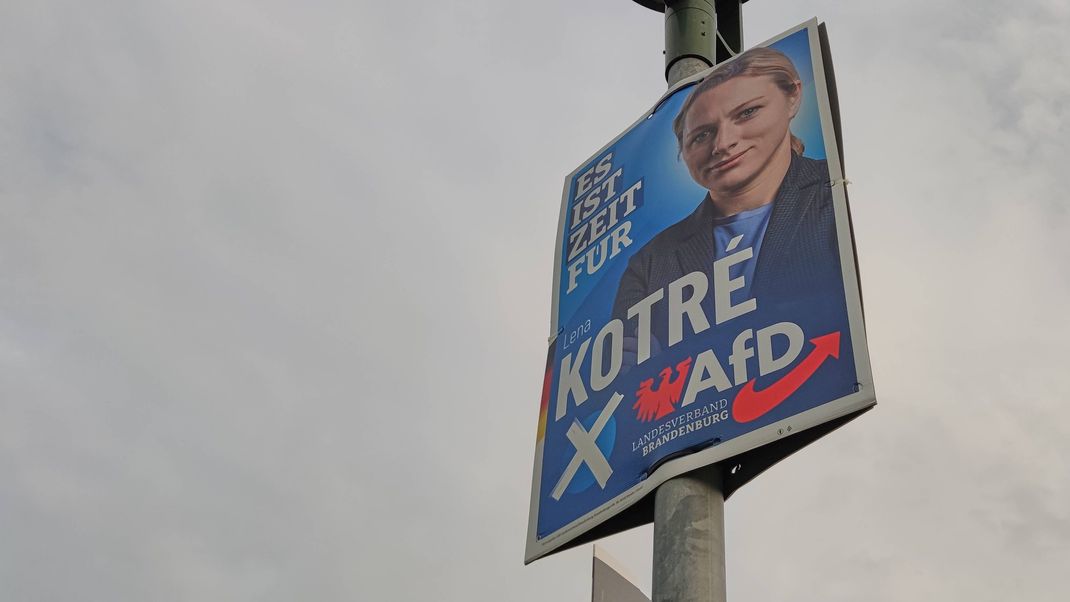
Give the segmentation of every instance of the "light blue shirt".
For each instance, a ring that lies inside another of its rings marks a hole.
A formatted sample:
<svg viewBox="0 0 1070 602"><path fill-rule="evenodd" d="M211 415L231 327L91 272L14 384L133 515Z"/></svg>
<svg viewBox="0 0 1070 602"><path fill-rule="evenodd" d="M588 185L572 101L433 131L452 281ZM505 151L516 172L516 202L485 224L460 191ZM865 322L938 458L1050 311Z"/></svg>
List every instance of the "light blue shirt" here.
<svg viewBox="0 0 1070 602"><path fill-rule="evenodd" d="M742 275L746 281L743 289L733 292L733 301L738 303L749 297L749 293L752 283L762 240L766 231L773 206L772 202L760 207L725 217L714 219L714 231L715 259L719 259L751 246L753 253L752 258L732 266L729 277L736 278ZM741 240L728 251L731 241L741 235Z"/></svg>

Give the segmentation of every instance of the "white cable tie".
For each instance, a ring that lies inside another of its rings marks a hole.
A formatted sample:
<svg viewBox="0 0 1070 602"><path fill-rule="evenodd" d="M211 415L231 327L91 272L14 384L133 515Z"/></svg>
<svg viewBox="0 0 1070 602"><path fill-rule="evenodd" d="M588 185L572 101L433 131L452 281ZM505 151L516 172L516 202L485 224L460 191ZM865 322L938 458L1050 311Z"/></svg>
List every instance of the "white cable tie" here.
<svg viewBox="0 0 1070 602"><path fill-rule="evenodd" d="M723 36L719 29L716 32L717 37L720 41L725 49L729 54L733 58L739 55L735 52L734 52Z"/></svg>

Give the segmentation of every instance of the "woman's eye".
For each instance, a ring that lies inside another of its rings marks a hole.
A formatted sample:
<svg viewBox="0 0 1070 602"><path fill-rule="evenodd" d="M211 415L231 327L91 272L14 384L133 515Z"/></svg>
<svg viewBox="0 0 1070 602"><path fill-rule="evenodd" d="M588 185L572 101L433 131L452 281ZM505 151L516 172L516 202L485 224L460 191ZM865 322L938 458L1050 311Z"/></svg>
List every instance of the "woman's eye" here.
<svg viewBox="0 0 1070 602"><path fill-rule="evenodd" d="M747 119L754 116L758 111L760 107L749 107L740 112L739 117L742 119Z"/></svg>
<svg viewBox="0 0 1070 602"><path fill-rule="evenodd" d="M692 138L692 144L701 144L708 140L709 136L709 131L703 131L698 134Z"/></svg>

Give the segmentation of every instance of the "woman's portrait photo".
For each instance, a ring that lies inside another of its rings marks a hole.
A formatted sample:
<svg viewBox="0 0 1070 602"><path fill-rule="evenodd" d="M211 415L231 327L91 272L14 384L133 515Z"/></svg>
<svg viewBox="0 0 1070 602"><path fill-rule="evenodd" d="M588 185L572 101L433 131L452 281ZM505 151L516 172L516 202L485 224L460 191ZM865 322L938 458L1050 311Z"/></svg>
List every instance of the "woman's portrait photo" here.
<svg viewBox="0 0 1070 602"><path fill-rule="evenodd" d="M841 278L830 177L826 160L806 157L804 142L791 130L803 99L803 82L790 58L774 48L758 47L717 68L693 87L672 123L679 158L696 184L707 191L691 214L657 234L630 258L617 290L612 316L627 321L629 308L681 276L696 271L710 274L714 261L740 249L750 248L752 257L734 267L733 277L742 277L742 286L732 293L735 304L754 297L758 305L822 293ZM665 346L664 320L654 319L654 349Z"/></svg>

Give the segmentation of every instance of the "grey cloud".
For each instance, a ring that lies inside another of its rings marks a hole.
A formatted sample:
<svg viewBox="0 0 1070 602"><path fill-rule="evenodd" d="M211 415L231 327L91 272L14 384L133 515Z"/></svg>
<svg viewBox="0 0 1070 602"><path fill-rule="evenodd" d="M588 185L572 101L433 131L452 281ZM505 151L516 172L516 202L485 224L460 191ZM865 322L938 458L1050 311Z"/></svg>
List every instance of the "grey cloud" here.
<svg viewBox="0 0 1070 602"><path fill-rule="evenodd" d="M636 118L662 91L659 17L628 2L593 3L424 3L414 18L369 3L38 3L6 7L0 24L0 370L0 594L9 599L484 600L582 599L589 590L589 548L521 565L545 338L554 230L562 176ZM848 167L879 408L752 482L728 503L730 596L742 599L1057 599L1060 563L1070 552L1066 384L1059 380L1070 330L1061 316L1070 297L1068 227L1061 178L1066 151L1066 7L1057 2L1027 2L1006 17L995 3L918 2L880 9L858 3L747 3L747 40L757 42L818 13L829 24L843 109ZM649 528L605 541L649 588Z"/></svg>

